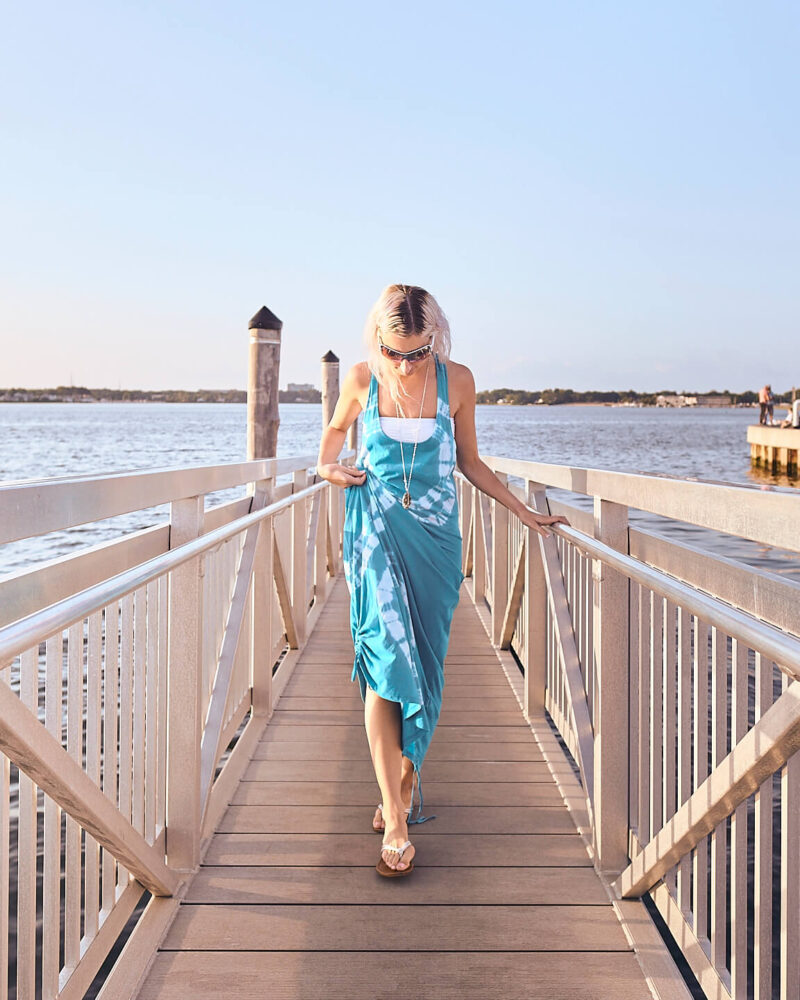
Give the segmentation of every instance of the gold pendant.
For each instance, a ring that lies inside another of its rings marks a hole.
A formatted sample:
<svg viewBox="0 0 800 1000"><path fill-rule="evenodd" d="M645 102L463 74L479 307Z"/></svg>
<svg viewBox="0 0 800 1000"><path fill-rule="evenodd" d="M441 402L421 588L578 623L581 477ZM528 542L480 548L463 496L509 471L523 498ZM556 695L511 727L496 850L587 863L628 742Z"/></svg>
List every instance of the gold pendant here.
<svg viewBox="0 0 800 1000"><path fill-rule="evenodd" d="M411 499L410 495L407 490L402 497L402 504L404 508L408 509L411 505Z"/></svg>

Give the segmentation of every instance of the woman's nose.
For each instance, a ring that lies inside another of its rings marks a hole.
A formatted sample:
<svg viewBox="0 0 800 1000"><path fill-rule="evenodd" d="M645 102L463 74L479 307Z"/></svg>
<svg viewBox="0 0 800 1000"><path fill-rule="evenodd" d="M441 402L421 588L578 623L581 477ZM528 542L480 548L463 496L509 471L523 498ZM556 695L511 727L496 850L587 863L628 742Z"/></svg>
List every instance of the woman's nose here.
<svg viewBox="0 0 800 1000"><path fill-rule="evenodd" d="M400 368L401 372L405 375L409 374L412 369L411 365L408 361L404 360L401 363Z"/></svg>

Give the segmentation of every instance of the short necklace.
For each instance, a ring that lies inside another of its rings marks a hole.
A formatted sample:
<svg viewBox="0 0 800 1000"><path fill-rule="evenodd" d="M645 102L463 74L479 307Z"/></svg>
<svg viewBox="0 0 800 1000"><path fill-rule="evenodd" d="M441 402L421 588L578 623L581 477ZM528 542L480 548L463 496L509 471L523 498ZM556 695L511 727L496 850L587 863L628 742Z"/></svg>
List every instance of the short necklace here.
<svg viewBox="0 0 800 1000"><path fill-rule="evenodd" d="M406 474L403 445L402 439L401 442L401 456L403 468L403 478L405 491L401 501L404 508L408 509L411 505L411 496L409 490L420 431L421 421L430 366L428 365L424 382L420 412L417 430L408 478L406 478ZM397 415L401 417L401 410L398 402L395 400Z"/></svg>

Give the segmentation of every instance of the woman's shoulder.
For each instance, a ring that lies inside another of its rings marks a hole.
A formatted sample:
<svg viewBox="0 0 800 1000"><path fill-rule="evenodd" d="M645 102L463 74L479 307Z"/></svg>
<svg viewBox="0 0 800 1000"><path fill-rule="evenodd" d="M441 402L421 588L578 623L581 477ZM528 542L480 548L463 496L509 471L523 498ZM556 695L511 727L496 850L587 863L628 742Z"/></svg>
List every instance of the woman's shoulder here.
<svg viewBox="0 0 800 1000"><path fill-rule="evenodd" d="M371 377L371 372L367 361L361 361L353 365L346 374L342 386L342 395L348 395L358 400L361 407L365 408Z"/></svg>
<svg viewBox="0 0 800 1000"><path fill-rule="evenodd" d="M367 361L361 361L354 364L348 371L345 377L346 380L360 386L369 383L371 373Z"/></svg>
<svg viewBox="0 0 800 1000"><path fill-rule="evenodd" d="M469 403L471 398L474 402L475 387L473 374L468 366L447 359L448 391L451 413L454 415L462 403Z"/></svg>

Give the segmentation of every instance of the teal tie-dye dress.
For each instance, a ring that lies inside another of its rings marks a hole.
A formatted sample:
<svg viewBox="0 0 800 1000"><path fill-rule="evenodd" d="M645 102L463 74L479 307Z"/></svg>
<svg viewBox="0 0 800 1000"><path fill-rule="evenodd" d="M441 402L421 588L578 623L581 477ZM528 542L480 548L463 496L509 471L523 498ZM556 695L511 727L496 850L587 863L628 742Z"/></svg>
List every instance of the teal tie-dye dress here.
<svg viewBox="0 0 800 1000"><path fill-rule="evenodd" d="M363 701L368 684L380 697L400 703L402 718L402 754L412 761L417 778L439 717L444 683L444 664L453 612L458 602L461 581L461 537L453 472L456 454L450 416L446 363L435 358L438 407L434 434L418 443L409 490L413 502L406 510L400 502L405 491L400 442L386 435L380 425L376 376L372 375L363 419L363 442L356 464L367 471L364 485L346 487L343 549L345 575L351 596L350 618L354 647L353 680L358 679ZM410 468L413 443L404 443L406 470ZM418 813L409 822L424 822L421 785Z"/></svg>

